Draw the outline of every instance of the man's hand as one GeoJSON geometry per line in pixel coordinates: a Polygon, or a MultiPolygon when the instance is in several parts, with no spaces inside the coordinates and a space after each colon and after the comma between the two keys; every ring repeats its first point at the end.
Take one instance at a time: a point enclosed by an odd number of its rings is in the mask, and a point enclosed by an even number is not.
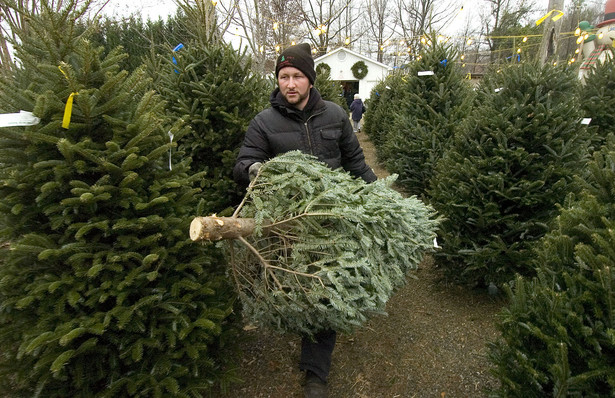
{"type": "Polygon", "coordinates": [[[249,167],[248,172],[249,176],[249,180],[252,181],[256,176],[258,172],[258,171],[262,165],[262,163],[260,162],[255,162],[249,167]]]}

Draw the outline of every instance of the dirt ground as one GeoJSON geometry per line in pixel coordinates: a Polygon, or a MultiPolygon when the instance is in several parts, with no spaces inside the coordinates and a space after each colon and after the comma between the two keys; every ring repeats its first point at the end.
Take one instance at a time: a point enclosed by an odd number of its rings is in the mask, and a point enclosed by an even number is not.
{"type": "MultiPolygon", "coordinates": [[[[379,316],[371,319],[363,328],[352,335],[340,335],[333,354],[332,367],[329,379],[329,398],[429,398],[486,397],[485,388],[494,387],[497,382],[489,372],[489,363],[486,357],[486,343],[498,336],[494,325],[496,316],[503,304],[502,300],[480,292],[476,292],[442,282],[437,268],[430,257],[426,257],[407,285],[395,293],[387,305],[388,316],[379,316]]],[[[298,367],[300,340],[297,336],[276,334],[258,328],[244,331],[240,343],[241,352],[239,375],[244,382],[233,386],[221,398],[303,398],[300,384],[303,376],[298,367]]],[[[359,133],[359,138],[369,164],[380,178],[388,173],[379,166],[374,149],[364,133],[359,133]]]]}

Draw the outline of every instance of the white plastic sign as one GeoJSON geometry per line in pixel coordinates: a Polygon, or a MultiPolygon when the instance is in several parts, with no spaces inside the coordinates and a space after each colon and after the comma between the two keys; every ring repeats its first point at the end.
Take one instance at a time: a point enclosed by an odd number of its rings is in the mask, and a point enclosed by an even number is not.
{"type": "Polygon", "coordinates": [[[21,111],[18,113],[0,114],[0,127],[26,126],[30,126],[38,124],[41,119],[33,115],[32,112],[25,111],[21,111]]]}

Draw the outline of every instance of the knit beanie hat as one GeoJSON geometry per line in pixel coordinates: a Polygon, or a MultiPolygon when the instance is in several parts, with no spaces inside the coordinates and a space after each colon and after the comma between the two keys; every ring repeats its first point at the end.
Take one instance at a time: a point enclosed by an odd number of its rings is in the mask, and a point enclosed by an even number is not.
{"type": "Polygon", "coordinates": [[[314,61],[311,54],[311,49],[309,43],[303,43],[288,48],[283,51],[277,59],[275,71],[276,73],[276,79],[280,70],[285,67],[295,67],[305,74],[308,78],[311,84],[313,84],[316,77],[316,73],[314,67],[314,61]]]}

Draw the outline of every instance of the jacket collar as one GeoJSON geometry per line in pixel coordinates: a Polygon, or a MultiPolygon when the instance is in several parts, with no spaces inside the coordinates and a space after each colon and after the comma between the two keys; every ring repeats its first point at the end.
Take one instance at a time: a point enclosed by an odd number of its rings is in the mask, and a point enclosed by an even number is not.
{"type": "Polygon", "coordinates": [[[302,111],[297,109],[286,101],[286,100],[280,92],[279,88],[277,88],[271,93],[270,100],[271,105],[281,113],[288,116],[295,114],[301,116],[306,115],[310,115],[325,107],[325,103],[322,99],[320,94],[316,88],[313,87],[310,89],[308,102],[302,111]]]}

